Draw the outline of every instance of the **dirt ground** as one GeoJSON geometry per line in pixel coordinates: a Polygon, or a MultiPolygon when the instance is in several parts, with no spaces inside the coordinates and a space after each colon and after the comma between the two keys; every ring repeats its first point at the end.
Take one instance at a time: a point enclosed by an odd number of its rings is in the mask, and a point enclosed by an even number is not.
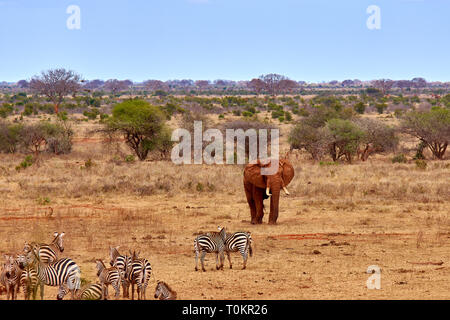
{"type": "MultiPolygon", "coordinates": [[[[290,196],[283,195],[280,201],[280,214],[277,226],[267,225],[267,214],[262,225],[250,225],[249,211],[242,188],[242,167],[196,166],[188,168],[165,163],[114,164],[105,156],[95,156],[100,149],[101,139],[77,135],[73,155],[44,159],[40,165],[18,172],[13,167],[20,162],[21,156],[0,156],[0,253],[15,253],[21,250],[25,241],[50,242],[54,231],[66,232],[64,256],[72,258],[81,267],[83,281],[96,282],[95,259],[100,258],[109,263],[109,246],[121,246],[122,253],[135,249],[150,261],[154,272],[147,293],[147,299],[153,299],[155,280],[164,280],[177,291],[179,299],[450,299],[450,190],[448,161],[430,161],[427,170],[418,170],[414,164],[392,164],[389,157],[377,157],[365,163],[357,162],[351,165],[319,165],[301,157],[292,159],[297,174],[289,188],[290,196]],[[207,272],[194,271],[193,241],[198,231],[216,231],[219,225],[230,231],[251,231],[254,253],[249,259],[246,270],[241,270],[242,259],[238,253],[232,255],[233,269],[229,269],[227,260],[223,271],[215,271],[215,256],[208,255],[206,261],[207,272]],[[381,268],[381,290],[367,290],[368,268],[371,264],[381,268]],[[89,170],[80,168],[90,154],[96,165],[89,170]]],[[[55,299],[57,288],[45,287],[45,299],[55,299]]]]}

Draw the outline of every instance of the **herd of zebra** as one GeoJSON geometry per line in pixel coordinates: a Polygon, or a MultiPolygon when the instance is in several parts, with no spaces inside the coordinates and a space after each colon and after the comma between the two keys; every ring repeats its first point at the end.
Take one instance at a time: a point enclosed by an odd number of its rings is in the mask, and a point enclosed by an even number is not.
{"type": "MultiPolygon", "coordinates": [[[[70,291],[72,299],[87,300],[95,300],[108,299],[108,285],[114,287],[116,300],[120,295],[120,286],[122,285],[124,298],[129,297],[129,285],[132,289],[132,299],[134,299],[135,285],[137,290],[138,299],[146,299],[146,291],[152,272],[151,264],[147,259],[138,257],[138,253],[134,252],[129,255],[121,255],[117,248],[110,248],[111,267],[107,268],[101,259],[96,260],[98,283],[86,285],[81,288],[81,272],[79,267],[72,259],[59,257],[64,250],[63,241],[64,233],[55,232],[53,241],[49,244],[26,243],[22,252],[16,255],[4,255],[5,260],[0,275],[0,284],[5,287],[7,299],[15,300],[20,287],[23,287],[24,300],[35,299],[39,288],[41,300],[44,296],[44,286],[58,287],[57,299],[62,300],[70,291]]],[[[155,291],[155,299],[176,299],[176,293],[164,281],[158,281],[155,291]]]]}
{"type": "MultiPolygon", "coordinates": [[[[49,244],[25,243],[22,253],[14,255],[8,254],[4,255],[5,260],[0,275],[0,285],[4,286],[8,300],[15,300],[20,287],[23,288],[24,300],[35,299],[39,288],[41,301],[44,297],[44,286],[58,287],[57,299],[62,300],[69,292],[72,299],[83,300],[102,300],[108,298],[108,288],[111,284],[115,292],[114,296],[117,300],[120,296],[120,290],[122,286],[123,298],[129,298],[129,289],[131,285],[131,299],[134,300],[135,286],[139,300],[146,299],[146,289],[153,271],[150,262],[134,251],[127,255],[122,255],[118,252],[119,247],[110,247],[110,267],[107,267],[101,259],[95,260],[97,271],[98,283],[81,286],[81,270],[71,258],[59,257],[64,250],[63,239],[64,233],[55,232],[53,241],[49,244]]],[[[243,270],[246,266],[248,255],[252,256],[252,239],[249,232],[236,232],[227,234],[224,228],[219,228],[219,232],[208,232],[197,236],[194,241],[195,263],[195,270],[198,271],[198,259],[200,255],[203,272],[205,271],[204,260],[206,253],[216,253],[216,269],[223,269],[225,252],[227,254],[231,269],[232,267],[230,252],[240,252],[243,258],[243,270]]],[[[166,300],[173,300],[177,298],[177,294],[166,282],[156,280],[155,299],[166,300]]]]}

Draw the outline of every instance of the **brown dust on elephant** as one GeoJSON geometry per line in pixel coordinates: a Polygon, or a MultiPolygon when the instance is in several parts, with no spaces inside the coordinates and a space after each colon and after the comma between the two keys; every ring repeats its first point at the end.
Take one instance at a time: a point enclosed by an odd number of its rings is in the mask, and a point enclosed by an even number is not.
{"type": "MultiPolygon", "coordinates": [[[[268,167],[274,164],[270,162],[263,163],[259,160],[255,163],[246,165],[244,172],[244,187],[248,204],[249,204],[252,224],[261,224],[264,216],[264,210],[263,200],[270,197],[270,205],[269,224],[275,224],[277,220],[279,211],[279,205],[280,191],[283,190],[287,195],[289,193],[286,187],[292,180],[294,176],[294,169],[290,162],[286,159],[280,159],[278,170],[274,175],[261,175],[261,168],[268,167]]],[[[278,160],[269,160],[273,162],[278,160]]]]}

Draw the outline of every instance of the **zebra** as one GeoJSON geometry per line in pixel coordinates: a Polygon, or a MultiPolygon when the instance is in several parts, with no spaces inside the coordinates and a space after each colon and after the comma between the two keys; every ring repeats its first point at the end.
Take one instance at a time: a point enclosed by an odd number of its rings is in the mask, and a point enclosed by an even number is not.
{"type": "Polygon", "coordinates": [[[225,242],[225,246],[224,250],[226,253],[229,261],[230,269],[232,269],[232,264],[230,254],[230,252],[235,252],[239,251],[243,258],[243,268],[241,269],[246,269],[246,265],[248,257],[248,253],[251,257],[253,251],[251,246],[252,242],[252,238],[251,237],[250,232],[244,232],[240,231],[231,234],[227,234],[225,242]]]}
{"type": "Polygon", "coordinates": [[[63,239],[65,233],[63,232],[61,233],[55,232],[53,241],[49,244],[40,244],[32,243],[30,244],[26,242],[23,250],[26,255],[31,251],[32,246],[39,246],[39,253],[41,262],[48,264],[57,261],[60,253],[64,252],[63,239]]]}
{"type": "Polygon", "coordinates": [[[106,267],[102,260],[98,259],[96,261],[97,272],[97,276],[98,276],[103,289],[102,292],[102,300],[106,300],[108,297],[108,286],[111,285],[115,290],[115,295],[116,299],[119,298],[120,294],[121,275],[121,271],[116,267],[106,268],[106,267]]]}
{"type": "Polygon", "coordinates": [[[129,291],[128,293],[129,284],[126,276],[127,272],[127,266],[131,265],[131,256],[126,255],[122,255],[118,252],[119,247],[110,247],[110,265],[116,267],[121,271],[122,275],[122,279],[123,297],[125,298],[129,297],[129,291]]]}
{"type": "Polygon", "coordinates": [[[155,296],[154,294],[155,299],[164,300],[176,300],[177,296],[177,295],[176,291],[172,290],[168,284],[162,281],[158,281],[158,282],[155,289],[155,296]]]}
{"type": "Polygon", "coordinates": [[[198,258],[201,252],[201,257],[200,257],[202,268],[204,272],[206,271],[204,267],[204,260],[206,253],[216,253],[216,270],[223,269],[224,261],[224,248],[225,244],[226,234],[225,228],[219,228],[220,232],[211,232],[197,236],[194,240],[195,264],[195,271],[198,271],[198,258]],[[219,262],[219,255],[220,257],[220,265],[219,262]]]}
{"type": "Polygon", "coordinates": [[[24,295],[24,300],[29,300],[31,293],[34,301],[36,299],[37,291],[39,287],[39,281],[36,270],[29,265],[25,267],[22,262],[26,260],[24,255],[17,255],[16,259],[21,269],[20,280],[20,285],[23,289],[24,295]]]}
{"type": "Polygon", "coordinates": [[[17,261],[13,255],[6,254],[4,255],[5,261],[2,270],[0,274],[0,283],[4,285],[6,289],[7,296],[7,300],[11,299],[12,300],[16,300],[18,291],[19,290],[21,270],[17,261]]]}
{"type": "Polygon", "coordinates": [[[127,283],[131,284],[132,296],[132,300],[134,300],[134,285],[136,284],[137,286],[138,300],[146,299],[146,289],[151,276],[152,268],[150,263],[147,259],[143,258],[138,258],[138,254],[134,251],[131,255],[131,263],[127,267],[127,283]]]}
{"type": "MultiPolygon", "coordinates": [[[[81,277],[81,271],[77,264],[71,258],[63,258],[49,264],[45,264],[40,260],[39,251],[39,244],[31,247],[31,255],[28,256],[25,266],[27,266],[29,262],[27,261],[31,259],[31,265],[35,270],[40,281],[41,295],[41,300],[43,300],[43,289],[44,285],[61,287],[67,285],[71,293],[73,299],[76,290],[80,289],[81,277]]],[[[60,300],[64,297],[56,297],[60,300]]]]}
{"type": "MultiPolygon", "coordinates": [[[[101,300],[103,292],[104,292],[102,284],[98,283],[94,283],[96,284],[90,284],[83,287],[75,293],[75,295],[74,299],[77,300],[101,300]]],[[[60,286],[58,292],[58,297],[64,297],[69,291],[69,289],[65,286],[60,286]]]]}

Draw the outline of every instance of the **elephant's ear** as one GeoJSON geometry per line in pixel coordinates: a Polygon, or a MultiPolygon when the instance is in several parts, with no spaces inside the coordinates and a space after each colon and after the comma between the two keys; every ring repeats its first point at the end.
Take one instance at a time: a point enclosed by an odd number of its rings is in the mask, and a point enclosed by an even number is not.
{"type": "Polygon", "coordinates": [[[261,167],[259,163],[255,163],[257,164],[247,164],[244,170],[244,180],[245,182],[249,182],[257,187],[262,188],[266,188],[266,182],[264,178],[261,174],[261,167]]]}
{"type": "Polygon", "coordinates": [[[282,176],[285,186],[287,186],[292,180],[294,176],[294,169],[290,162],[286,160],[282,160],[280,161],[280,165],[282,168],[282,176]]]}

